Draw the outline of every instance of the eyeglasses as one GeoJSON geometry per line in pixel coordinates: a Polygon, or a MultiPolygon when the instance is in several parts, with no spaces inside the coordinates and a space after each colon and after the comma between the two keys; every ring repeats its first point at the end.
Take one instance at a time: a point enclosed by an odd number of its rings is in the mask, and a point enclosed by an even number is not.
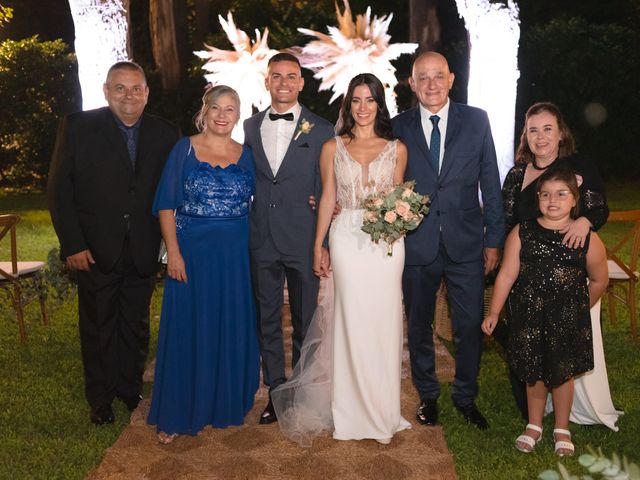
{"type": "Polygon", "coordinates": [[[553,199],[561,201],[567,200],[571,195],[572,197],[572,192],[568,190],[562,190],[555,192],[550,192],[544,191],[538,192],[538,196],[541,201],[549,201],[553,199]]]}

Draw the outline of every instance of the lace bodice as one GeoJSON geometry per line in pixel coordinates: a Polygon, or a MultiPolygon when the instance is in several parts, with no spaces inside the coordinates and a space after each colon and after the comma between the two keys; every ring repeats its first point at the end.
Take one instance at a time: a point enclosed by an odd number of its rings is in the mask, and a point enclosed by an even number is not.
{"type": "Polygon", "coordinates": [[[185,201],[181,212],[190,216],[215,217],[236,217],[248,214],[250,198],[253,192],[254,182],[251,173],[236,164],[232,164],[225,168],[213,167],[206,163],[199,163],[189,175],[184,185],[185,201]]]}
{"type": "Polygon", "coordinates": [[[338,136],[336,140],[336,151],[334,163],[334,169],[336,180],[337,193],[336,197],[337,201],[343,208],[352,209],[362,209],[362,200],[372,194],[394,185],[393,178],[397,156],[397,141],[389,141],[377,157],[366,166],[361,165],[353,159],[346,149],[342,139],[338,136]]]}

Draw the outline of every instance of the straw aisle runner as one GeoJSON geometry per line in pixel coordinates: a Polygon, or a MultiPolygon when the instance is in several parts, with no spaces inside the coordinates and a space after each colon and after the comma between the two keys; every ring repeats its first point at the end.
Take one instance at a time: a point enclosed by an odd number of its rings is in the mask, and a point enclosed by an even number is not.
{"type": "MultiPolygon", "coordinates": [[[[412,428],[398,433],[389,445],[381,445],[373,440],[353,441],[334,441],[329,434],[317,439],[310,449],[302,448],[282,436],[277,425],[258,425],[259,416],[267,401],[267,391],[262,385],[258,392],[254,407],[246,417],[244,426],[221,429],[206,428],[195,437],[182,436],[166,447],[158,443],[154,428],[146,425],[150,399],[144,399],[133,413],[130,425],[126,427],[114,445],[107,450],[101,464],[86,477],[91,480],[128,480],[133,479],[166,480],[180,479],[269,480],[273,479],[310,480],[344,479],[349,480],[398,480],[402,479],[447,480],[456,478],[452,454],[448,451],[441,427],[425,427],[416,423],[415,414],[418,398],[410,379],[408,364],[408,353],[405,339],[401,391],[401,410],[404,417],[412,423],[412,428]]],[[[441,381],[452,381],[454,368],[452,359],[444,346],[437,341],[437,374],[441,381]]],[[[145,374],[145,381],[151,381],[153,374],[153,364],[145,374]]],[[[286,306],[284,325],[290,325],[286,306]]],[[[285,334],[290,338],[290,326],[285,334]]]]}

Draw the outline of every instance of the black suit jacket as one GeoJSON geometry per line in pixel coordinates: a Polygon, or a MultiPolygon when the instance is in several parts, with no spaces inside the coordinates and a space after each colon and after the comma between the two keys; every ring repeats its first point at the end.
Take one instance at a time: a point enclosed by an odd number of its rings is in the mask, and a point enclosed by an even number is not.
{"type": "Polygon", "coordinates": [[[180,136],[175,127],[160,118],[143,113],[140,126],[135,171],[130,161],[123,136],[116,123],[114,116],[108,107],[99,109],[71,114],[63,120],[58,131],[48,181],[48,202],[53,224],[60,241],[62,258],[64,258],[88,248],[102,271],[107,272],[112,270],[121,253],[125,239],[128,235],[134,262],[140,274],[149,275],[155,271],[160,240],[159,223],[150,212],[157,184],[169,152],[180,136]]]}

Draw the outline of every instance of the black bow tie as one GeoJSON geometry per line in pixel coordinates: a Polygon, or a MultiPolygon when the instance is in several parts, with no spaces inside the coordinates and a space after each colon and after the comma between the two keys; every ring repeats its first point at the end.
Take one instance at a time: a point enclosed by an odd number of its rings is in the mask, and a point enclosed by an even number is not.
{"type": "Polygon", "coordinates": [[[269,118],[271,121],[275,121],[281,119],[283,119],[287,121],[293,121],[294,119],[294,114],[290,112],[289,113],[281,114],[269,113],[269,118]]]}

